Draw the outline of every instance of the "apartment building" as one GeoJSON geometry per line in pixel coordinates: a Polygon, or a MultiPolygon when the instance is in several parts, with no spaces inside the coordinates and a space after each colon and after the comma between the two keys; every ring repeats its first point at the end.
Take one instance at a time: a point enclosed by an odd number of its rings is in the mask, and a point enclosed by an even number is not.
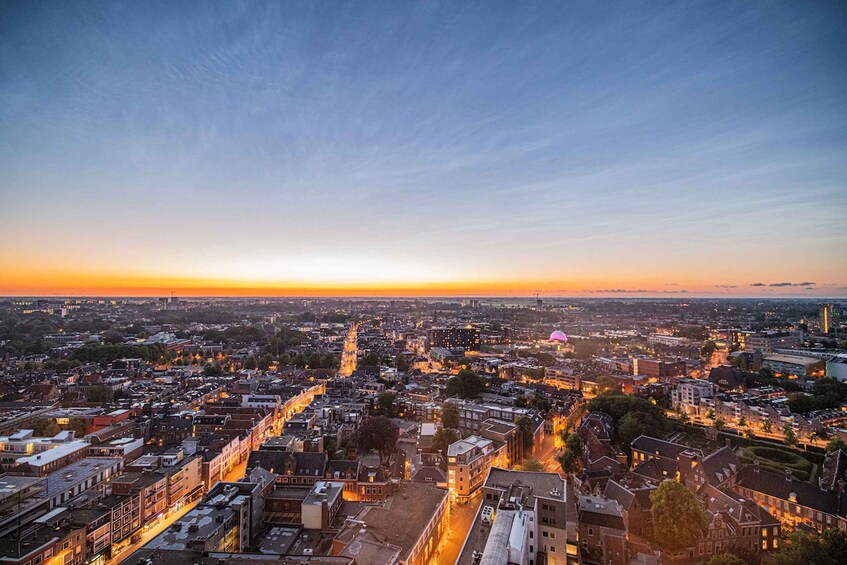
{"type": "Polygon", "coordinates": [[[461,501],[466,499],[481,487],[491,466],[505,466],[507,458],[507,444],[478,436],[469,436],[450,445],[447,452],[448,486],[451,496],[461,501]]]}

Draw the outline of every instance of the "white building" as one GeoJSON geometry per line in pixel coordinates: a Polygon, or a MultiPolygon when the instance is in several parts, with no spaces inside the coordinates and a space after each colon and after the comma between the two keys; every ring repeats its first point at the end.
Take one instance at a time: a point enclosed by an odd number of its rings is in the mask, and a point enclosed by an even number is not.
{"type": "Polygon", "coordinates": [[[697,413],[697,409],[700,404],[701,399],[713,397],[718,391],[718,387],[715,384],[703,379],[682,378],[678,381],[676,386],[672,393],[672,402],[675,409],[679,409],[688,414],[697,413]]]}

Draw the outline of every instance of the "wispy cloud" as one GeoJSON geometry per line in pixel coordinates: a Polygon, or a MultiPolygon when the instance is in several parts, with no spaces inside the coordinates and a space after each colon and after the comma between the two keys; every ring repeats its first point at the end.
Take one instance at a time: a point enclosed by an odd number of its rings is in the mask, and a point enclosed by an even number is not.
{"type": "Polygon", "coordinates": [[[767,286],[774,287],[806,287],[815,286],[816,283],[812,282],[802,282],[798,283],[786,282],[780,282],[776,283],[772,283],[767,286]]]}

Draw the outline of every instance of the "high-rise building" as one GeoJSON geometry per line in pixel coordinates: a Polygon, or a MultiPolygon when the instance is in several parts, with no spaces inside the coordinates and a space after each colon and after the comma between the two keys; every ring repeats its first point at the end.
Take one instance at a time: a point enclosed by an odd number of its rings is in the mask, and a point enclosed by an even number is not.
{"type": "Polygon", "coordinates": [[[449,349],[456,349],[460,348],[469,351],[480,351],[480,333],[478,328],[468,327],[431,328],[427,333],[427,350],[437,347],[449,349]]]}
{"type": "Polygon", "coordinates": [[[824,333],[829,333],[831,329],[832,323],[832,304],[819,304],[819,311],[821,331],[824,333]]]}

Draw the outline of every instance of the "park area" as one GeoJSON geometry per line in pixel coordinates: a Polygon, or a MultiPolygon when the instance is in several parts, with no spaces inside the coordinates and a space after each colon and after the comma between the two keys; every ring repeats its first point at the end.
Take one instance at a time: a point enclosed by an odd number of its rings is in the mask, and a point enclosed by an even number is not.
{"type": "Polygon", "coordinates": [[[810,480],[812,474],[815,469],[815,465],[799,454],[788,450],[771,447],[759,446],[745,447],[740,457],[742,463],[753,465],[758,462],[759,467],[765,470],[781,473],[789,470],[796,479],[804,481],[810,480]]]}

